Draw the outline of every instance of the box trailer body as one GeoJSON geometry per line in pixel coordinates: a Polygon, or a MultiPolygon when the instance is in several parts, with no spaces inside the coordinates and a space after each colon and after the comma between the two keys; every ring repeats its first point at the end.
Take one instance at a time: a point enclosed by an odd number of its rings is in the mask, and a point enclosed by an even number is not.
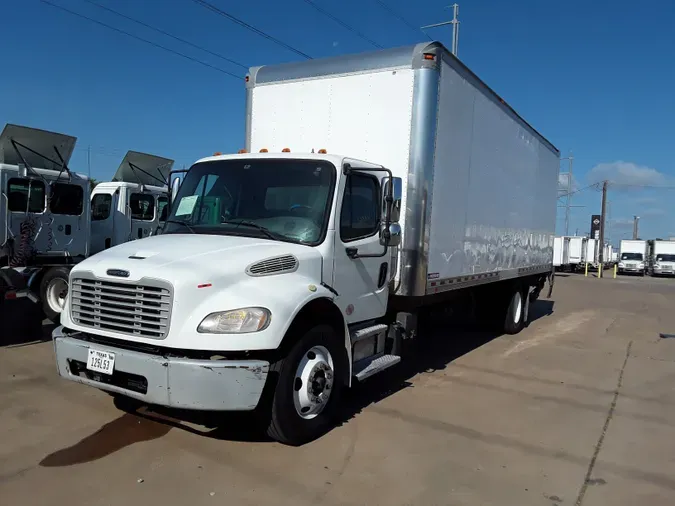
{"type": "Polygon", "coordinates": [[[593,238],[587,238],[585,245],[586,248],[585,253],[585,259],[584,261],[590,265],[595,266],[597,265],[598,257],[598,240],[593,238]]]}
{"type": "Polygon", "coordinates": [[[566,267],[570,265],[569,255],[570,251],[570,238],[563,236],[561,237],[555,237],[554,240],[553,267],[558,268],[562,268],[566,267]]]}
{"type": "Polygon", "coordinates": [[[675,276],[675,241],[653,240],[655,241],[650,241],[651,245],[649,257],[649,267],[651,275],[675,276]]]}
{"type": "Polygon", "coordinates": [[[577,268],[585,263],[586,259],[586,243],[587,239],[584,237],[574,236],[569,238],[569,263],[575,268],[577,268]]]}
{"type": "Polygon", "coordinates": [[[161,234],[111,248],[81,263],[70,273],[72,289],[54,339],[59,372],[63,377],[107,390],[121,398],[185,409],[252,410],[260,404],[269,373],[273,397],[268,434],[283,442],[297,444],[317,436],[328,422],[342,387],[367,378],[401,361],[404,342],[422,332],[429,312],[469,300],[481,320],[498,322],[503,332],[516,333],[526,325],[529,303],[537,298],[552,273],[559,152],[438,42],[403,48],[252,69],[247,77],[246,152],[235,155],[216,155],[197,161],[185,175],[161,234]],[[117,321],[92,298],[92,289],[105,293],[125,290],[141,298],[135,321],[117,321]],[[145,389],[124,378],[148,377],[145,389]]]}
{"type": "Polygon", "coordinates": [[[247,84],[247,106],[246,147],[250,152],[266,149],[279,152],[284,148],[302,151],[323,149],[384,165],[403,181],[401,269],[399,295],[418,296],[456,287],[459,280],[485,281],[486,276],[517,276],[519,272],[548,271],[552,263],[555,211],[550,205],[559,164],[559,151],[533,129],[457,59],[433,46],[421,45],[413,49],[386,50],[357,60],[349,57],[253,69],[247,84]],[[440,61],[423,59],[436,50],[440,61]],[[433,65],[438,71],[428,72],[433,65]]]}
{"type": "Polygon", "coordinates": [[[641,240],[622,240],[620,244],[618,271],[621,273],[635,273],[644,275],[647,263],[647,241],[641,240]]]}

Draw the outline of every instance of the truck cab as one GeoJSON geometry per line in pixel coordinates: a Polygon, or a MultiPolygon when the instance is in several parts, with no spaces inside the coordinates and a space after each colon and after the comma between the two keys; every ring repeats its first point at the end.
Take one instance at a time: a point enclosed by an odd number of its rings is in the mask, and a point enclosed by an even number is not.
{"type": "Polygon", "coordinates": [[[166,218],[168,199],[168,178],[173,165],[173,160],[153,155],[130,151],[125,156],[111,181],[100,183],[93,190],[91,200],[91,254],[97,253],[113,246],[152,235],[166,218]]]}
{"type": "Polygon", "coordinates": [[[647,245],[646,241],[640,240],[622,240],[620,244],[620,248],[618,266],[618,272],[624,274],[628,273],[637,274],[644,276],[646,271],[647,259],[647,245]]]}

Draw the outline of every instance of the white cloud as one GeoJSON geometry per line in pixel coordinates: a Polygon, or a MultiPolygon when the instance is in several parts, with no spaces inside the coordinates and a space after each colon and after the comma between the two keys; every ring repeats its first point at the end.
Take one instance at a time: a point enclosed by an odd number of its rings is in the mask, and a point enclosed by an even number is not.
{"type": "Polygon", "coordinates": [[[634,222],[632,218],[618,218],[613,220],[612,221],[612,225],[618,228],[632,228],[634,222]]]}
{"type": "MultiPolygon", "coordinates": [[[[558,182],[558,192],[563,194],[567,193],[569,182],[570,184],[568,173],[559,173],[558,182]]],[[[576,177],[572,176],[571,187],[572,191],[577,190],[579,187],[576,177]]]]}
{"type": "Polygon", "coordinates": [[[641,212],[640,215],[646,217],[651,217],[662,216],[666,214],[666,212],[664,209],[656,208],[650,208],[641,212]]]}
{"type": "Polygon", "coordinates": [[[333,47],[337,47],[339,44],[339,42],[337,41],[333,41],[332,45],[333,47]]]}
{"type": "Polygon", "coordinates": [[[591,183],[594,183],[606,180],[621,185],[644,186],[662,186],[666,184],[667,180],[666,175],[655,169],[630,162],[620,161],[601,163],[592,168],[589,172],[587,177],[591,183]]]}

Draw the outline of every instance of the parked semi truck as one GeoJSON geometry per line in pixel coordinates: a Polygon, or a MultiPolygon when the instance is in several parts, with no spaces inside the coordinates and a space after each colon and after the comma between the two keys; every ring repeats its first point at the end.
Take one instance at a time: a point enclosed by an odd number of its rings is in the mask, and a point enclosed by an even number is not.
{"type": "Polygon", "coordinates": [[[655,276],[675,276],[675,241],[658,240],[648,241],[648,262],[650,275],[655,276]]]}
{"type": "Polygon", "coordinates": [[[174,161],[164,158],[132,151],[128,152],[111,182],[99,183],[91,193],[89,178],[71,170],[68,165],[76,143],[76,137],[7,123],[0,138],[0,300],[26,298],[40,304],[47,319],[57,322],[68,290],[68,278],[71,267],[93,253],[136,238],[148,236],[158,227],[160,210],[168,201],[167,177],[174,161]]]}
{"type": "Polygon", "coordinates": [[[415,46],[252,69],[247,77],[246,152],[199,159],[185,175],[161,234],[108,249],[77,265],[70,274],[71,289],[54,340],[60,376],[111,392],[126,410],[131,402],[197,410],[233,411],[257,410],[265,419],[269,436],[291,445],[314,439],[331,426],[343,389],[397,364],[429,314],[471,300],[480,319],[496,322],[503,333],[518,333],[527,323],[529,305],[551,281],[559,151],[438,42],[415,46]]]}
{"type": "Polygon", "coordinates": [[[622,240],[620,244],[620,251],[618,267],[618,273],[630,273],[639,274],[644,276],[646,268],[647,252],[647,242],[643,240],[622,240]]]}

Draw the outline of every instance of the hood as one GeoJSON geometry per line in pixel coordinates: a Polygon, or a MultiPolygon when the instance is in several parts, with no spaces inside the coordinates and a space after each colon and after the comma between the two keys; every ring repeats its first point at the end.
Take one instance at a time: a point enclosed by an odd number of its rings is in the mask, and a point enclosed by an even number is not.
{"type": "Polygon", "coordinates": [[[263,239],[237,236],[220,236],[193,234],[169,234],[155,236],[125,243],[99,253],[81,262],[73,269],[73,273],[84,271],[92,272],[98,278],[122,280],[106,274],[109,269],[123,270],[130,274],[123,281],[137,281],[144,277],[167,280],[175,286],[187,280],[191,283],[210,283],[229,276],[243,274],[248,266],[259,261],[282,255],[294,255],[301,264],[318,262],[318,275],[320,276],[322,258],[319,252],[312,247],[303,245],[263,239]]]}

